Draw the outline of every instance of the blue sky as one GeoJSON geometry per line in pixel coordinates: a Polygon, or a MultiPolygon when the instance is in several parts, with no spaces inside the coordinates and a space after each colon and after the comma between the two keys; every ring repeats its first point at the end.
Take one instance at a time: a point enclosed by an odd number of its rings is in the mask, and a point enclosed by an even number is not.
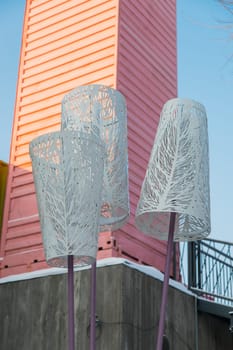
{"type": "Polygon", "coordinates": [[[178,25],[178,93],[180,97],[190,97],[204,104],[207,111],[209,131],[210,166],[211,206],[211,214],[212,230],[211,237],[219,239],[233,242],[233,233],[231,221],[231,217],[233,214],[233,202],[232,198],[233,194],[232,180],[233,168],[233,113],[233,39],[230,39],[231,29],[226,27],[231,21],[233,25],[233,15],[231,15],[215,0],[178,0],[178,15],[177,19],[178,25]]]}
{"type": "MultiPolygon", "coordinates": [[[[229,15],[216,0],[177,0],[178,62],[178,96],[194,99],[204,104],[207,111],[209,127],[210,167],[212,237],[233,242],[233,235],[231,221],[231,215],[233,215],[233,192],[232,185],[233,163],[233,97],[233,41],[230,37],[231,29],[225,29],[227,22],[233,21],[233,15],[229,15]]],[[[0,87],[0,159],[8,161],[15,96],[22,28],[25,0],[0,0],[0,42],[1,46],[0,65],[1,82],[0,87]]]]}
{"type": "Polygon", "coordinates": [[[17,79],[22,30],[23,20],[24,14],[25,0],[0,0],[0,45],[1,49],[0,62],[0,77],[1,81],[0,88],[0,159],[8,162],[11,138],[11,133],[16,90],[17,79]]]}

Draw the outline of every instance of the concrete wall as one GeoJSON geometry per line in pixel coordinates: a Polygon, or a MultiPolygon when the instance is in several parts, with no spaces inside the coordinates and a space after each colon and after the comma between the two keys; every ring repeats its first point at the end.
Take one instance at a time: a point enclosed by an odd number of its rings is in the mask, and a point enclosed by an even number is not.
{"type": "MultiPolygon", "coordinates": [[[[101,322],[101,326],[97,328],[97,350],[151,350],[155,348],[155,336],[157,331],[161,296],[161,282],[156,279],[125,264],[120,264],[98,268],[97,275],[97,314],[101,322]]],[[[0,350],[47,350],[51,349],[62,350],[67,349],[66,274],[0,284],[0,301],[1,305],[0,312],[1,323],[0,332],[0,350]]],[[[169,295],[168,312],[166,322],[166,334],[170,343],[170,350],[197,350],[195,341],[196,337],[195,328],[195,297],[170,286],[169,295]]],[[[89,292],[90,270],[84,270],[75,273],[76,344],[76,350],[89,350],[89,292]]],[[[226,320],[209,315],[205,313],[200,313],[198,318],[199,330],[199,350],[233,349],[233,338],[228,329],[229,324],[226,320]]]]}
{"type": "Polygon", "coordinates": [[[199,326],[199,350],[213,349],[216,350],[229,350],[233,349],[233,334],[229,332],[229,326],[230,322],[228,319],[222,318],[208,314],[203,312],[199,312],[198,322],[199,326]]]}

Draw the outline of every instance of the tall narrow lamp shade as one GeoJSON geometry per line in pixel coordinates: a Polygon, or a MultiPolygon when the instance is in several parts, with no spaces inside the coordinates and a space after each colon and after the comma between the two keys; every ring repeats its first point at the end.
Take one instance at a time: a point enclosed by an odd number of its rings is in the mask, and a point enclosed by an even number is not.
{"type": "Polygon", "coordinates": [[[30,155],[32,160],[34,181],[36,189],[38,206],[46,258],[49,265],[54,266],[67,267],[67,256],[73,256],[73,261],[74,265],[83,265],[90,264],[95,260],[98,243],[99,219],[103,174],[104,147],[102,143],[96,136],[75,131],[63,131],[43,135],[33,140],[30,144],[30,155]]]}
{"type": "Polygon", "coordinates": [[[151,154],[145,178],[142,187],[136,213],[136,225],[142,231],[159,239],[166,240],[168,237],[168,230],[171,211],[176,213],[174,236],[175,241],[195,240],[205,238],[210,232],[210,213],[209,180],[208,140],[207,123],[207,119],[204,106],[193,100],[176,98],[168,101],[164,106],[161,113],[160,120],[154,144],[151,154]]]}
{"type": "Polygon", "coordinates": [[[186,99],[172,99],[165,104],[161,113],[158,129],[148,166],[136,212],[136,225],[145,233],[160,239],[168,239],[164,278],[158,331],[156,343],[156,350],[163,350],[163,337],[169,280],[173,241],[194,240],[206,237],[210,232],[210,215],[209,182],[208,141],[206,114],[204,108],[200,103],[186,99]]]}
{"type": "Polygon", "coordinates": [[[100,226],[100,231],[112,231],[118,229],[126,222],[129,215],[128,175],[127,131],[127,116],[125,99],[121,93],[116,90],[103,85],[90,85],[86,86],[81,86],[76,88],[63,97],[62,104],[62,121],[61,130],[76,130],[95,135],[101,139],[105,146],[106,152],[106,156],[104,160],[104,166],[103,187],[101,203],[100,226]]]}

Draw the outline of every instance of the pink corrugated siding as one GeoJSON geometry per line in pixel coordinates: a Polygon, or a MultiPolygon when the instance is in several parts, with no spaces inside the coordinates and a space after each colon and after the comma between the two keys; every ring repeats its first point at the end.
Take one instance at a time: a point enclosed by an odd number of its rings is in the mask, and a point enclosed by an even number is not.
{"type": "Polygon", "coordinates": [[[128,256],[142,263],[151,264],[163,270],[164,266],[164,257],[166,253],[166,243],[152,239],[137,231],[134,225],[134,216],[142,182],[144,177],[159,118],[160,111],[164,103],[169,99],[177,96],[176,48],[176,0],[166,1],[162,0],[152,1],[137,1],[123,0],[120,2],[119,25],[118,53],[117,88],[126,96],[128,111],[128,134],[129,156],[129,174],[131,209],[130,222],[121,230],[116,233],[116,238],[121,250],[122,255],[128,256]]]}
{"type": "Polygon", "coordinates": [[[100,235],[98,258],[113,256],[123,256],[144,264],[151,264],[163,270],[166,245],[162,242],[146,237],[134,227],[134,216],[139,193],[146,169],[162,106],[167,99],[176,96],[176,15],[175,0],[138,1],[126,0],[27,0],[18,82],[14,124],[12,139],[11,154],[1,245],[1,255],[3,259],[0,270],[2,276],[46,267],[41,239],[39,220],[28,149],[29,142],[38,135],[56,130],[60,127],[60,103],[63,95],[76,86],[95,83],[116,87],[126,96],[128,108],[129,174],[131,206],[131,215],[130,220],[123,229],[116,232],[105,232],[100,235]]]}

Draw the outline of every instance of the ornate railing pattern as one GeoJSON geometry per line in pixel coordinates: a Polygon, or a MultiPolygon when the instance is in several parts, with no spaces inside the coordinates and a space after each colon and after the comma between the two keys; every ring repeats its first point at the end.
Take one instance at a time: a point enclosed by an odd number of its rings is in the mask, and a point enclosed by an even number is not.
{"type": "Polygon", "coordinates": [[[181,262],[180,264],[181,268],[182,282],[188,286],[193,291],[199,295],[219,303],[230,306],[233,306],[233,243],[231,243],[213,239],[203,239],[205,240],[182,244],[181,245],[180,250],[181,262]]]}

